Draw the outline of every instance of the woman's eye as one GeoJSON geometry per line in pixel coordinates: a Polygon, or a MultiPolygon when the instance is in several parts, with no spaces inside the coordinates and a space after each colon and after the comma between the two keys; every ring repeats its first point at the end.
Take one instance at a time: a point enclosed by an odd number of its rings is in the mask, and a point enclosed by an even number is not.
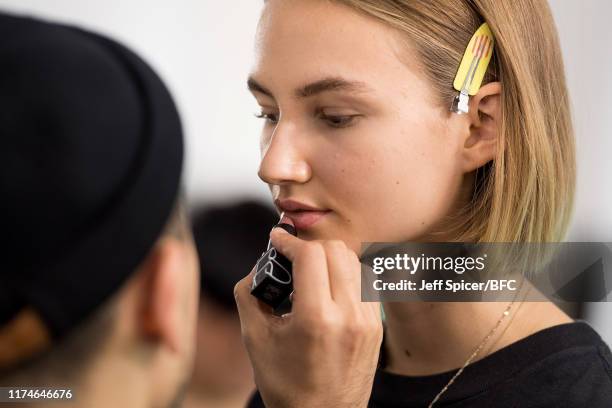
{"type": "Polygon", "coordinates": [[[267,122],[272,124],[276,124],[278,121],[278,115],[274,113],[268,113],[262,112],[260,113],[255,115],[258,119],[263,119],[267,122]]]}
{"type": "Polygon", "coordinates": [[[329,126],[335,128],[343,128],[351,126],[355,123],[356,119],[361,115],[356,114],[350,115],[332,115],[323,113],[319,113],[319,118],[325,122],[329,126]]]}

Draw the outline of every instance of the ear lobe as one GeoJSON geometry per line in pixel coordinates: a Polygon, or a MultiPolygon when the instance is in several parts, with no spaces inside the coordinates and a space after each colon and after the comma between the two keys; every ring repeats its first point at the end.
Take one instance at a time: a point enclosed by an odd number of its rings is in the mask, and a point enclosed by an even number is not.
{"type": "Polygon", "coordinates": [[[183,262],[182,246],[177,241],[171,238],[166,238],[157,243],[149,255],[142,272],[146,274],[147,282],[143,299],[143,306],[142,327],[145,335],[152,340],[160,343],[174,352],[179,352],[181,348],[181,326],[180,322],[182,315],[181,289],[180,285],[183,262]]]}
{"type": "Polygon", "coordinates": [[[470,127],[469,134],[463,146],[464,164],[464,172],[471,172],[484,165],[495,158],[497,151],[499,136],[499,128],[501,116],[501,83],[497,82],[493,82],[482,86],[478,93],[472,97],[470,101],[469,118],[470,127]]]}

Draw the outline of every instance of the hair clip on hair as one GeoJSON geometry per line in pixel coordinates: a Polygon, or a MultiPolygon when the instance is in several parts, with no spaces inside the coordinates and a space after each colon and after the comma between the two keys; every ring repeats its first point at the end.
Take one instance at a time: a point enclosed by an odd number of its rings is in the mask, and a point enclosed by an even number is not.
{"type": "Polygon", "coordinates": [[[459,114],[468,113],[469,109],[468,104],[470,95],[474,95],[478,92],[490,61],[494,45],[494,37],[487,23],[483,23],[474,34],[467,46],[453,84],[454,88],[460,93],[454,99],[450,110],[459,114]]]}

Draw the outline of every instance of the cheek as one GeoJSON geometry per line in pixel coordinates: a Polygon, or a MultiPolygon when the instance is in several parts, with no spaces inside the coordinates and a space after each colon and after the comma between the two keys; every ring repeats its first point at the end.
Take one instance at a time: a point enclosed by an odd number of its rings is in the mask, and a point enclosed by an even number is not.
{"type": "Polygon", "coordinates": [[[326,160],[322,160],[318,170],[327,183],[326,190],[330,191],[339,213],[346,219],[351,219],[351,233],[361,241],[396,241],[413,239],[424,233],[448,213],[459,184],[456,160],[456,146],[446,140],[444,134],[435,134],[441,130],[415,126],[406,131],[396,128],[380,129],[376,137],[356,139],[342,149],[327,149],[326,160]]]}

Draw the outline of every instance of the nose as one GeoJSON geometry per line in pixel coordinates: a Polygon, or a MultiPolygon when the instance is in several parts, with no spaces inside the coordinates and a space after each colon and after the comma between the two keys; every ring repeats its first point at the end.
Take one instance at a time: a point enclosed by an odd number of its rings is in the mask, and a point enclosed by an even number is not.
{"type": "Polygon", "coordinates": [[[299,132],[294,124],[279,122],[274,131],[264,151],[258,173],[261,180],[271,185],[280,185],[292,183],[306,183],[312,177],[312,171],[303,154],[303,150],[299,146],[299,132]]]}

